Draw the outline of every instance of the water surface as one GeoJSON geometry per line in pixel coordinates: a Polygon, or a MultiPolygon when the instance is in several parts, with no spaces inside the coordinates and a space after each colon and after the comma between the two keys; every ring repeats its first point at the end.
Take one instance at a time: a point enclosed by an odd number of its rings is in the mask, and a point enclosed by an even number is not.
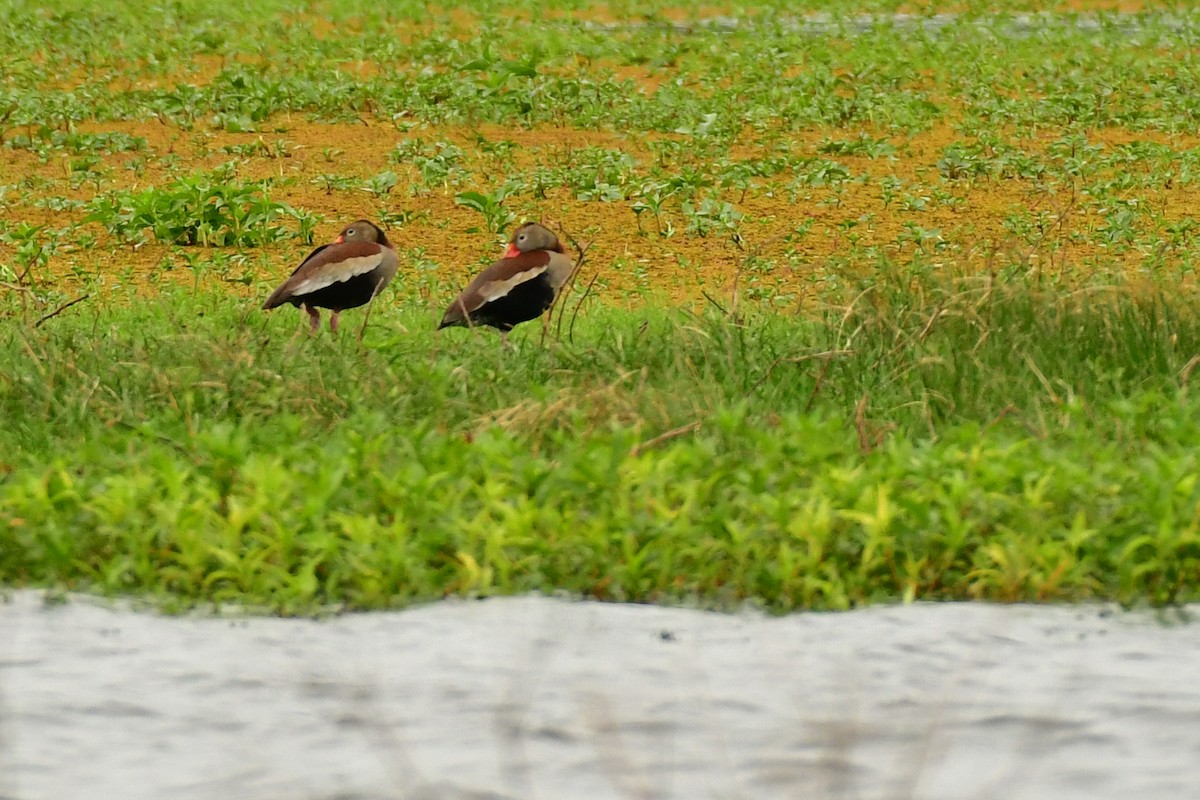
{"type": "Polygon", "coordinates": [[[1152,616],[1098,608],[934,604],[776,618],[529,597],[441,603],[400,612],[356,615],[327,620],[168,618],[77,598],[62,606],[46,606],[36,592],[17,592],[0,609],[0,798],[26,800],[96,798],[202,800],[299,798],[545,798],[552,800],[623,798],[1057,798],[1193,797],[1200,782],[1200,625],[1162,625],[1152,616]]]}

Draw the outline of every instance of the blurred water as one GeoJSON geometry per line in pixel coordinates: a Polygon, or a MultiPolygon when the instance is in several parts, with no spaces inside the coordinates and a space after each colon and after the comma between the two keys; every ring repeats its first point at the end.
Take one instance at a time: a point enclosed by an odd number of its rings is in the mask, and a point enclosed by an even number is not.
{"type": "Polygon", "coordinates": [[[1015,38],[1021,38],[1059,31],[1077,31],[1084,34],[1115,32],[1128,36],[1146,32],[1179,33],[1194,31],[1200,24],[1200,16],[1193,12],[1149,9],[1144,13],[1100,12],[1044,12],[966,15],[955,13],[834,14],[821,12],[792,16],[784,15],[770,16],[764,21],[755,17],[718,15],[693,20],[649,20],[583,21],[575,23],[587,29],[617,31],[645,28],[661,28],[679,33],[708,32],[729,32],[750,29],[775,29],[817,36],[850,36],[891,29],[933,35],[956,32],[964,28],[1015,38]]]}
{"type": "Polygon", "coordinates": [[[172,618],[108,607],[79,597],[64,606],[44,606],[37,592],[17,592],[0,609],[0,799],[435,798],[688,798],[1177,798],[1200,796],[1200,626],[1164,626],[1147,614],[1120,614],[1096,607],[924,605],[774,618],[527,597],[438,604],[402,612],[357,615],[328,620],[172,618]]]}

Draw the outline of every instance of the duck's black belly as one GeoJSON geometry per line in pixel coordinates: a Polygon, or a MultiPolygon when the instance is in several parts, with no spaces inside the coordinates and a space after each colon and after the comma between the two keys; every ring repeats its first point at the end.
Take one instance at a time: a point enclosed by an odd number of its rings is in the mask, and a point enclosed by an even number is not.
{"type": "Polygon", "coordinates": [[[515,287],[506,295],[485,304],[470,315],[473,324],[490,326],[508,332],[517,324],[537,318],[541,315],[553,304],[554,292],[545,276],[540,276],[515,287]]]}
{"type": "Polygon", "coordinates": [[[372,272],[354,276],[346,281],[335,283],[312,292],[292,297],[290,301],[294,306],[305,305],[339,311],[364,305],[370,301],[375,293],[377,282],[377,272],[372,272]]]}

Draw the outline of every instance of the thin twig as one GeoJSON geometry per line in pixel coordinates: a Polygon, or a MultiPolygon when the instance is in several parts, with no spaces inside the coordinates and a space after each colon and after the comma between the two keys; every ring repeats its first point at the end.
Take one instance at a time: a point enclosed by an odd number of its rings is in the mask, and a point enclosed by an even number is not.
{"type": "Polygon", "coordinates": [[[742,275],[751,261],[759,256],[765,248],[779,241],[788,239],[793,233],[785,232],[769,238],[758,244],[747,253],[740,262],[734,276],[731,289],[731,310],[728,314],[735,324],[739,321],[737,316],[738,312],[740,295],[738,290],[742,275]]]}
{"type": "MultiPolygon", "coordinates": [[[[856,311],[856,307],[860,301],[873,291],[873,287],[869,287],[862,290],[850,303],[845,309],[844,313],[838,326],[837,335],[838,344],[840,344],[847,325],[856,311]]],[[[849,346],[850,341],[862,330],[863,326],[861,323],[846,341],[846,346],[849,346]]]]}
{"type": "Polygon", "coordinates": [[[858,402],[855,409],[854,416],[855,428],[858,436],[860,447],[860,451],[864,454],[869,454],[871,450],[867,433],[866,418],[866,410],[869,398],[869,393],[864,393],[858,402]]]}
{"type": "Polygon", "coordinates": [[[885,423],[881,425],[874,425],[867,417],[867,412],[869,401],[869,393],[864,393],[856,406],[854,416],[855,427],[858,437],[861,451],[863,455],[869,455],[881,444],[885,435],[896,428],[895,423],[885,423]]]}
{"type": "Polygon", "coordinates": [[[917,342],[923,342],[934,328],[936,322],[948,313],[943,307],[939,307],[935,313],[931,315],[922,330],[918,335],[916,339],[917,342]]]}
{"type": "Polygon", "coordinates": [[[983,428],[985,432],[989,430],[993,427],[998,424],[1008,416],[1015,413],[1019,410],[1014,404],[1008,404],[992,419],[985,424],[983,428]]]}
{"type": "Polygon", "coordinates": [[[568,339],[573,345],[573,332],[576,319],[583,304],[590,294],[596,281],[600,277],[599,272],[596,272],[588,284],[583,294],[577,302],[572,314],[571,320],[568,327],[568,339]]]}
{"type": "Polygon", "coordinates": [[[20,276],[17,276],[17,280],[19,284],[23,285],[27,283],[36,259],[31,258],[20,276]]]}
{"type": "Polygon", "coordinates": [[[1200,355],[1196,355],[1191,358],[1180,371],[1180,387],[1186,389],[1192,373],[1195,368],[1200,365],[1200,355]]]}
{"type": "Polygon", "coordinates": [[[701,425],[701,420],[696,420],[692,422],[665,432],[651,439],[633,446],[630,451],[630,456],[635,457],[639,455],[643,452],[661,443],[697,430],[701,425]]]}
{"type": "Polygon", "coordinates": [[[822,363],[812,390],[804,408],[804,414],[808,414],[811,410],[820,391],[823,387],[830,366],[834,361],[831,359],[825,359],[822,363]]]}
{"type": "Polygon", "coordinates": [[[730,312],[725,309],[722,305],[705,290],[700,290],[706,300],[725,316],[730,316],[730,312]]]}
{"type": "MultiPolygon", "coordinates": [[[[365,333],[371,312],[371,307],[373,306],[373,302],[368,302],[367,307],[364,314],[362,323],[359,328],[356,338],[357,345],[361,348],[362,346],[365,333]]],[[[371,299],[374,300],[374,294],[371,299]]]]}
{"type": "Polygon", "coordinates": [[[887,434],[897,428],[896,423],[888,422],[880,424],[872,423],[867,416],[869,401],[869,392],[863,394],[856,407],[854,421],[862,455],[868,455],[878,448],[887,434]]]}
{"type": "Polygon", "coordinates": [[[565,237],[576,251],[577,257],[572,271],[555,297],[547,315],[547,321],[543,328],[542,344],[544,344],[549,328],[557,310],[558,316],[555,336],[561,339],[561,328],[563,312],[559,300],[572,291],[578,275],[586,260],[587,254],[592,242],[582,245],[559,223],[557,227],[560,234],[565,237]]]}
{"type": "Polygon", "coordinates": [[[1027,354],[1024,359],[1028,367],[1048,394],[1052,403],[1057,404],[1061,403],[1061,398],[1054,389],[1051,383],[1044,374],[1031,357],[1027,354]]]}
{"type": "Polygon", "coordinates": [[[545,314],[547,319],[553,319],[554,311],[558,310],[558,328],[555,334],[560,337],[563,332],[563,309],[558,306],[559,299],[575,288],[575,279],[583,266],[583,261],[588,259],[588,248],[593,245],[591,241],[581,246],[568,229],[564,228],[562,222],[553,226],[558,228],[558,232],[575,248],[575,266],[571,266],[571,272],[563,283],[550,308],[550,313],[545,314]]]}
{"type": "Polygon", "coordinates": [[[48,320],[57,316],[68,308],[77,304],[89,298],[91,295],[86,293],[68,302],[61,305],[51,312],[46,314],[37,320],[32,327],[36,328],[39,327],[48,320]]]}
{"type": "Polygon", "coordinates": [[[136,425],[125,420],[118,418],[109,422],[108,424],[120,427],[157,440],[171,446],[179,452],[186,455],[191,455],[192,451],[181,442],[167,435],[150,430],[148,430],[143,426],[136,425]]]}
{"type": "Polygon", "coordinates": [[[381,282],[376,284],[371,296],[366,305],[363,321],[357,333],[357,344],[361,347],[374,302],[377,296],[382,292],[385,285],[381,282]]]}
{"type": "Polygon", "coordinates": [[[798,364],[813,360],[825,360],[852,355],[857,351],[846,349],[841,350],[831,350],[798,356],[782,357],[777,357],[751,389],[752,392],[757,390],[770,376],[776,367],[782,363],[789,363],[798,364]]]}

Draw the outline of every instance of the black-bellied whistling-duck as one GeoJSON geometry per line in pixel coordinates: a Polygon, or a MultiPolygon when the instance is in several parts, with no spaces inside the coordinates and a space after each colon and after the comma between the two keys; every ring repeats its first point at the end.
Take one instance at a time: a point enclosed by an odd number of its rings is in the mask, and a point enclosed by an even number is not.
{"type": "Polygon", "coordinates": [[[270,295],[262,307],[268,310],[286,303],[303,308],[309,315],[312,333],[317,330],[320,319],[318,307],[331,310],[330,329],[337,332],[340,311],[368,304],[393,278],[398,270],[398,257],[383,231],[369,220],[357,220],[344,228],[334,242],[317,248],[299,265],[289,278],[270,295]]]}
{"type": "Polygon", "coordinates": [[[439,327],[484,325],[499,329],[506,343],[509,331],[517,324],[539,317],[552,305],[557,294],[573,272],[574,266],[556,235],[538,222],[528,222],[516,229],[501,259],[493,263],[478,274],[446,310],[439,327]]]}

